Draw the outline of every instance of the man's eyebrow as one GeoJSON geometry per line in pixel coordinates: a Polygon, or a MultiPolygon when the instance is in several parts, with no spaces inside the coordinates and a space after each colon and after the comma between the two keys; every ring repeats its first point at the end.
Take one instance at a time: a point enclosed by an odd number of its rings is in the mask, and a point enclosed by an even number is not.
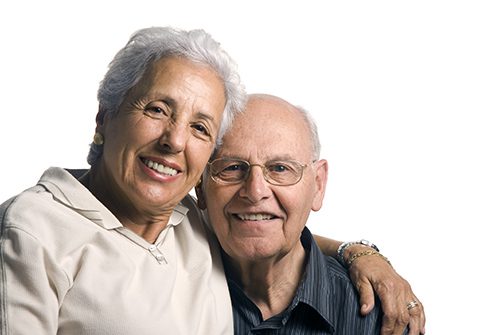
{"type": "Polygon", "coordinates": [[[291,156],[292,155],[286,154],[281,154],[279,155],[274,156],[270,157],[267,157],[267,161],[282,161],[297,160],[296,158],[291,156]]]}
{"type": "MultiPolygon", "coordinates": [[[[298,161],[297,158],[291,156],[287,154],[283,154],[279,155],[267,157],[266,157],[264,162],[261,163],[265,163],[273,161],[288,161],[292,160],[294,161],[298,161]]],[[[230,153],[226,153],[220,156],[217,158],[232,159],[248,161],[247,158],[245,158],[238,154],[230,153]]]]}

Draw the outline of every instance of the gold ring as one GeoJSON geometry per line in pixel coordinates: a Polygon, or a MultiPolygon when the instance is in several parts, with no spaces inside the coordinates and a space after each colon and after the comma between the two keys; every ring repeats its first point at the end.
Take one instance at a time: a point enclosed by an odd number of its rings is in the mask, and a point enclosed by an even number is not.
{"type": "Polygon", "coordinates": [[[412,310],[411,309],[416,307],[418,306],[418,302],[415,300],[411,301],[406,305],[408,306],[406,306],[408,310],[412,310]]]}

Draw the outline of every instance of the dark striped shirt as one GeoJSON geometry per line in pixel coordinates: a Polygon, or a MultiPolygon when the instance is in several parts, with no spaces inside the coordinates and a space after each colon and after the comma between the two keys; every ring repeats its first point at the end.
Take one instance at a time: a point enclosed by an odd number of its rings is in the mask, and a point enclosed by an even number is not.
{"type": "Polygon", "coordinates": [[[232,301],[235,334],[306,334],[310,335],[317,334],[370,335],[380,333],[382,317],[379,300],[372,312],[366,317],[361,316],[357,292],[350,280],[347,270],[334,258],[323,255],[313,239],[309,230],[305,227],[301,237],[301,241],[306,251],[308,259],[304,275],[294,298],[288,308],[280,314],[264,321],[258,308],[245,294],[236,282],[228,278],[229,287],[232,301]]]}

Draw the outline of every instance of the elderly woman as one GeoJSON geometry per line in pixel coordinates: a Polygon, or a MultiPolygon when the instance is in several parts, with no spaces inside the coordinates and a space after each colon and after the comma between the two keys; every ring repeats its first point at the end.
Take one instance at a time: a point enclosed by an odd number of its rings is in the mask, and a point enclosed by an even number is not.
{"type": "MultiPolygon", "coordinates": [[[[194,201],[188,194],[198,181],[213,150],[229,125],[233,114],[243,107],[245,96],[232,60],[208,34],[201,30],[181,31],[170,28],[151,28],[138,31],[115,57],[99,89],[99,107],[96,130],[88,159],[91,167],[88,171],[51,168],[44,172],[37,185],[8,200],[0,207],[0,334],[228,334],[232,333],[231,305],[217,244],[203,224],[194,201]]],[[[377,280],[388,280],[409,289],[404,280],[394,281],[395,272],[378,276],[377,280]]],[[[393,295],[386,300],[389,306],[398,305],[393,295]]],[[[357,276],[359,284],[369,276],[357,276]]]]}

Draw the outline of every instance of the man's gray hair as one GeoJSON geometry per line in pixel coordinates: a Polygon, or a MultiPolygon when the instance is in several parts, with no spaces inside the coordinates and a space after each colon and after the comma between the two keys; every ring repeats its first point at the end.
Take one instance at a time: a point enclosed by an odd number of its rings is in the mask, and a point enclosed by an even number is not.
{"type": "MultiPolygon", "coordinates": [[[[265,97],[273,99],[278,99],[288,104],[296,110],[305,122],[309,131],[309,139],[311,144],[311,148],[312,160],[316,160],[320,159],[321,145],[317,125],[312,115],[309,111],[302,107],[298,105],[292,105],[288,102],[278,97],[270,95],[264,94],[252,94],[248,97],[265,97]]],[[[221,145],[223,141],[221,140],[213,152],[210,159],[211,160],[215,158],[221,145]]],[[[241,113],[247,113],[246,109],[242,109],[241,113]]],[[[246,101],[248,104],[249,99],[247,96],[246,101]]]]}
{"type": "MultiPolygon", "coordinates": [[[[230,125],[235,114],[244,108],[246,97],[245,91],[237,71],[237,65],[231,58],[209,34],[200,29],[187,31],[166,27],[153,27],[139,30],[132,35],[128,42],[114,57],[104,78],[101,82],[98,92],[99,110],[99,118],[103,117],[105,113],[116,114],[119,108],[129,90],[138,83],[150,65],[161,58],[172,56],[185,58],[191,61],[209,66],[217,73],[224,85],[226,102],[221,124],[217,138],[217,145],[220,145],[222,137],[230,125]]],[[[94,164],[102,154],[102,147],[92,143],[87,160],[90,165],[94,164]]]]}
{"type": "Polygon", "coordinates": [[[300,106],[294,106],[299,111],[303,118],[306,122],[308,126],[309,130],[310,141],[312,146],[312,150],[313,160],[318,160],[320,157],[321,146],[318,131],[317,125],[310,112],[309,112],[304,108],[300,106]]]}

